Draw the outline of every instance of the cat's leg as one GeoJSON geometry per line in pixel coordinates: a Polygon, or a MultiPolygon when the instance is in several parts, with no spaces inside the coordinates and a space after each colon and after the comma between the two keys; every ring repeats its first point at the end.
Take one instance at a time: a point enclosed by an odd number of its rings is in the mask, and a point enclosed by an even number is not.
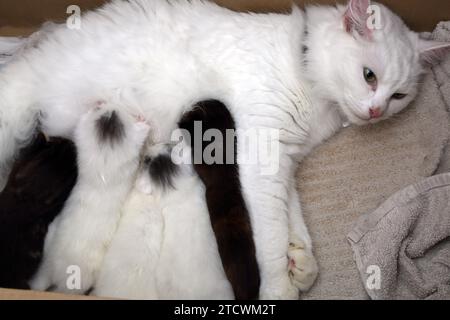
{"type": "Polygon", "coordinates": [[[289,245],[288,254],[289,262],[288,271],[293,283],[296,287],[302,291],[308,291],[313,284],[318,274],[318,267],[312,251],[312,242],[307,228],[302,215],[299,197],[294,184],[292,184],[289,193],[288,213],[289,219],[289,245]]]}
{"type": "Polygon", "coordinates": [[[132,186],[138,166],[140,150],[148,134],[149,127],[146,123],[120,111],[116,108],[104,104],[100,107],[94,108],[81,118],[80,122],[75,131],[75,141],[78,152],[79,175],[77,183],[63,211],[59,217],[59,222],[56,226],[52,226],[52,238],[46,240],[43,263],[31,283],[32,289],[45,290],[50,286],[56,291],[71,293],[84,293],[91,288],[97,276],[106,250],[112,238],[120,217],[120,210],[132,186]],[[78,281],[73,275],[79,275],[78,281]]]}
{"type": "MultiPolygon", "coordinates": [[[[288,207],[288,184],[289,175],[285,172],[280,172],[275,175],[270,175],[266,176],[261,174],[260,169],[257,165],[245,165],[240,163],[240,174],[242,186],[248,208],[250,213],[261,279],[260,294],[260,299],[298,299],[299,292],[296,286],[292,283],[287,271],[288,263],[288,259],[287,255],[289,244],[288,207]]],[[[238,156],[240,151],[238,148],[238,156]]]]}

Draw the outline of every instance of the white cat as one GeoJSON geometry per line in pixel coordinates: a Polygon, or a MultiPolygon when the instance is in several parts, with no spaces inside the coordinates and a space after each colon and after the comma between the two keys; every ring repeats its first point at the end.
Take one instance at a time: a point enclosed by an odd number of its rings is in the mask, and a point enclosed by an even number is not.
{"type": "Polygon", "coordinates": [[[149,126],[143,121],[135,119],[108,103],[102,102],[97,104],[81,118],[75,130],[74,139],[77,146],[77,158],[79,170],[77,182],[63,210],[51,224],[45,241],[43,259],[38,271],[30,282],[31,287],[38,290],[54,290],[59,292],[83,294],[91,289],[96,279],[107,248],[116,230],[120,215],[120,210],[124,203],[127,195],[132,187],[139,161],[139,153],[149,132],[149,126]]]}
{"type": "MultiPolygon", "coordinates": [[[[336,132],[346,120],[359,125],[380,121],[402,110],[416,95],[423,62],[444,53],[449,44],[421,40],[416,33],[410,31],[397,16],[379,3],[381,27],[373,30],[367,27],[369,0],[351,0],[347,6],[307,8],[306,14],[296,7],[288,14],[250,14],[233,12],[208,2],[196,0],[163,1],[132,0],[114,2],[83,16],[81,30],[70,30],[62,26],[53,31],[48,38],[2,69],[0,76],[0,175],[6,176],[9,161],[21,146],[28,142],[38,123],[48,135],[71,137],[80,119],[93,99],[103,98],[125,107],[124,113],[143,113],[155,130],[155,143],[167,143],[180,115],[196,101],[211,98],[222,100],[230,109],[239,129],[263,128],[280,129],[279,170],[275,175],[263,175],[258,164],[241,163],[240,168],[241,184],[251,217],[261,277],[260,298],[298,298],[298,288],[305,291],[311,286],[317,273],[311,241],[301,215],[298,197],[292,178],[298,162],[316,146],[336,132]],[[305,57],[301,49],[305,43],[308,49],[305,57]],[[292,260],[288,271],[288,255],[292,260]]],[[[238,136],[238,160],[246,159],[245,141],[238,136]]]]}
{"type": "MultiPolygon", "coordinates": [[[[172,165],[169,147],[157,145],[149,148],[146,154],[147,161],[141,170],[136,185],[130,194],[124,207],[120,224],[103,262],[99,276],[92,294],[96,296],[141,299],[234,299],[233,292],[224,272],[208,213],[203,185],[190,164],[172,165]],[[166,176],[161,180],[151,176],[151,166],[156,166],[159,171],[157,175],[166,176]]],[[[183,154],[189,162],[191,155],[190,148],[185,145],[183,154]]]]}

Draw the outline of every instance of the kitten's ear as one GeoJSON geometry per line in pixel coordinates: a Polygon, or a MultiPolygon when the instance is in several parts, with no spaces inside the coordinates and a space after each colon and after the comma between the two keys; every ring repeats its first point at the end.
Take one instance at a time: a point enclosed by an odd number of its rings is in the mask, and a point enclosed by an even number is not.
{"type": "Polygon", "coordinates": [[[371,39],[372,30],[369,29],[368,25],[368,21],[371,15],[368,13],[370,4],[370,0],[349,0],[346,11],[344,15],[344,26],[346,31],[351,34],[354,32],[367,39],[371,39]]]}
{"type": "Polygon", "coordinates": [[[421,62],[425,65],[429,66],[433,66],[439,64],[450,52],[450,43],[446,42],[442,42],[419,39],[419,45],[418,43],[419,49],[421,62]]]}

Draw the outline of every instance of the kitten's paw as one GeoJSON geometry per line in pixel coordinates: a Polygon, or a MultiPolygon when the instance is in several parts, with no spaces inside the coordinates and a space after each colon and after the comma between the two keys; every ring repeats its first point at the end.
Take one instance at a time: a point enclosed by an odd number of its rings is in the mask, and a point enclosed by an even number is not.
{"type": "Polygon", "coordinates": [[[140,123],[145,122],[143,123],[147,123],[147,122],[146,118],[142,115],[140,114],[136,114],[138,115],[133,114],[132,117],[134,118],[135,122],[140,123]]]}
{"type": "Polygon", "coordinates": [[[94,104],[92,109],[90,110],[93,111],[97,111],[101,110],[105,105],[106,107],[107,102],[104,100],[97,100],[94,104]]]}
{"type": "Polygon", "coordinates": [[[288,264],[289,275],[293,284],[295,285],[295,287],[304,292],[308,291],[314,283],[317,277],[318,273],[318,266],[314,256],[309,248],[302,242],[295,243],[291,243],[288,250],[289,266],[288,264]]]}
{"type": "Polygon", "coordinates": [[[29,284],[31,290],[40,291],[44,291],[48,290],[51,285],[50,283],[50,279],[47,273],[46,273],[41,270],[39,270],[37,274],[30,280],[28,284],[29,284]]]}
{"type": "Polygon", "coordinates": [[[134,123],[133,124],[133,128],[132,128],[134,140],[136,144],[141,145],[145,142],[148,137],[150,133],[150,126],[147,120],[143,116],[139,115],[137,116],[133,116],[134,123]]]}

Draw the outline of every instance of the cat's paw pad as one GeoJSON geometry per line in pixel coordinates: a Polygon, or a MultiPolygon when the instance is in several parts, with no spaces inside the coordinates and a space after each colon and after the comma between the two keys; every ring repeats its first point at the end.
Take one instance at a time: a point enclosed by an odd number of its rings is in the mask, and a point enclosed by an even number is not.
{"type": "Polygon", "coordinates": [[[134,124],[134,129],[137,133],[141,134],[146,135],[148,134],[150,130],[150,126],[148,122],[142,117],[138,117],[140,118],[136,118],[135,117],[136,121],[134,124]]]}
{"type": "Polygon", "coordinates": [[[105,105],[106,107],[107,102],[104,100],[97,100],[94,104],[93,109],[95,111],[97,111],[101,110],[105,105]]]}
{"type": "Polygon", "coordinates": [[[132,128],[134,139],[137,144],[142,144],[146,140],[150,133],[151,128],[149,123],[144,116],[140,115],[133,115],[132,118],[134,122],[133,123],[132,128]]]}
{"type": "Polygon", "coordinates": [[[293,284],[300,290],[304,292],[308,291],[314,283],[317,277],[318,273],[318,266],[315,258],[310,249],[307,248],[304,243],[300,242],[295,244],[291,243],[288,250],[288,255],[289,263],[288,267],[289,275],[293,284]]]}
{"type": "Polygon", "coordinates": [[[135,122],[138,123],[148,123],[145,117],[141,114],[133,114],[132,117],[133,117],[135,122]]]}

